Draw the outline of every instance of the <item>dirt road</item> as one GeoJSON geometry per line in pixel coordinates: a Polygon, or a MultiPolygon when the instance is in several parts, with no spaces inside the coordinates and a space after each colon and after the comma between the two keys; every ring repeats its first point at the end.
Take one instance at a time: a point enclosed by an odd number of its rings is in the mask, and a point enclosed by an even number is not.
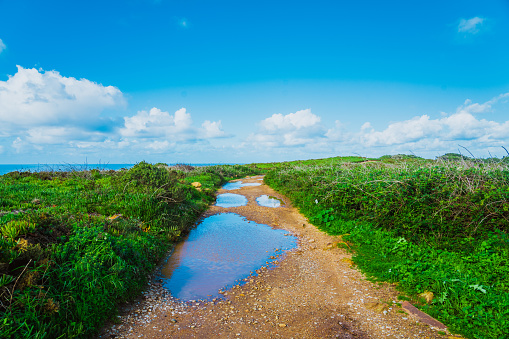
{"type": "MultiPolygon", "coordinates": [[[[212,206],[205,216],[226,212],[233,212],[244,216],[249,220],[287,230],[298,237],[298,248],[281,255],[282,259],[277,266],[258,270],[258,275],[251,277],[246,284],[232,288],[223,294],[224,298],[209,302],[183,302],[175,300],[155,279],[141,298],[123,308],[117,324],[110,326],[103,331],[101,338],[322,338],[448,338],[436,330],[410,316],[396,303],[398,292],[389,284],[379,285],[364,280],[362,274],[352,266],[351,256],[344,250],[334,245],[342,239],[326,235],[310,224],[290,203],[287,198],[278,194],[265,184],[260,186],[249,186],[229,192],[246,196],[248,200],[247,206],[231,208],[212,206]],[[276,208],[260,207],[254,199],[263,194],[275,196],[284,201],[284,206],[276,208]]],[[[257,176],[242,182],[261,182],[257,176]]]]}

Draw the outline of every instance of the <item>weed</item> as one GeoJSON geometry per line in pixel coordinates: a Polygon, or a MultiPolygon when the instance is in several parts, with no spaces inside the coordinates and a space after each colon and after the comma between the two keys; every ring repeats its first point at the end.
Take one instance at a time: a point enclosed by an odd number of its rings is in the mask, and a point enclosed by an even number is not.
{"type": "MultiPolygon", "coordinates": [[[[375,161],[352,164],[334,160],[317,163],[297,163],[273,166],[265,177],[265,182],[290,198],[313,223],[330,234],[343,235],[342,239],[354,245],[345,248],[354,250],[354,261],[372,280],[396,283],[398,288],[416,302],[420,300],[422,309],[447,324],[450,329],[471,338],[496,338],[509,337],[509,284],[507,280],[509,273],[509,171],[506,161],[486,161],[448,154],[432,162],[414,157],[386,156],[375,161]]],[[[403,295],[399,300],[408,300],[403,295]]]]}
{"type": "Polygon", "coordinates": [[[105,320],[115,315],[117,303],[131,298],[139,293],[159,259],[164,256],[172,243],[188,230],[212,200],[213,192],[229,177],[261,173],[255,168],[237,165],[214,166],[206,168],[181,167],[170,168],[164,164],[151,165],[145,162],[141,162],[129,170],[111,171],[90,170],[80,171],[72,169],[66,172],[48,170],[42,173],[14,172],[0,176],[0,338],[24,338],[91,337],[101,327],[105,320]],[[201,180],[207,191],[198,191],[188,183],[201,180]]]}

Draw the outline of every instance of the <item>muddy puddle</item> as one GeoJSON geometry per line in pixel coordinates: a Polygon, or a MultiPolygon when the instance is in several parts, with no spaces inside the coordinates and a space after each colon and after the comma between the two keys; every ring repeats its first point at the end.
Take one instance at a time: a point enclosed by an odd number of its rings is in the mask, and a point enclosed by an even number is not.
{"type": "Polygon", "coordinates": [[[161,271],[163,286],[169,290],[173,297],[183,300],[209,300],[220,296],[218,291],[243,282],[252,272],[272,262],[278,260],[283,251],[297,247],[297,238],[284,230],[274,229],[267,225],[255,223],[235,213],[222,213],[205,218],[196,228],[192,229],[187,238],[178,244],[161,271]]]}
{"type": "Polygon", "coordinates": [[[223,207],[223,208],[236,207],[243,206],[247,205],[248,200],[245,196],[237,194],[227,193],[223,193],[225,194],[221,194],[217,195],[216,200],[216,206],[223,207]]]}
{"type": "Polygon", "coordinates": [[[256,202],[261,206],[274,208],[279,207],[284,204],[282,200],[272,196],[267,195],[263,195],[257,198],[256,197],[256,202]]]}
{"type": "MultiPolygon", "coordinates": [[[[234,190],[239,189],[243,187],[252,186],[259,186],[262,184],[260,183],[242,183],[242,181],[238,181],[234,182],[230,182],[222,186],[222,189],[229,190],[234,190]]],[[[262,178],[261,180],[263,180],[262,178]]]]}

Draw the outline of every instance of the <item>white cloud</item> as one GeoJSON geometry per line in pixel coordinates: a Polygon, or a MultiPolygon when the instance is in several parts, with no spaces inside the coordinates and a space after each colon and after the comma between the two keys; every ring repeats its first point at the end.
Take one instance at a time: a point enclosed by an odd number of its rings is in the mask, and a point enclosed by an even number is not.
{"type": "MultiPolygon", "coordinates": [[[[487,149],[509,144],[509,121],[497,121],[487,118],[492,112],[504,117],[503,111],[508,109],[507,105],[509,93],[504,93],[485,102],[477,103],[467,100],[450,114],[445,113],[436,118],[426,114],[406,120],[392,122],[382,129],[377,129],[369,122],[364,123],[357,132],[349,130],[343,122],[336,120],[331,128],[325,129],[320,123],[321,119],[309,110],[301,111],[285,115],[277,114],[261,121],[259,131],[248,136],[245,140],[244,149],[255,146],[256,149],[263,149],[272,154],[291,154],[296,157],[302,153],[306,158],[318,153],[320,156],[359,153],[366,156],[370,153],[378,156],[384,154],[407,153],[411,150],[431,157],[451,151],[455,151],[460,144],[477,151],[487,153],[487,149]]],[[[505,116],[509,117],[509,111],[505,116]]]]}
{"type": "Polygon", "coordinates": [[[501,122],[477,118],[475,114],[482,114],[493,110],[493,105],[499,102],[505,103],[509,93],[504,93],[482,104],[476,103],[466,100],[464,104],[458,107],[455,113],[436,119],[432,119],[427,115],[418,116],[408,120],[391,123],[385,130],[377,131],[369,125],[362,128],[360,134],[360,140],[363,145],[369,147],[373,146],[410,145],[422,147],[449,147],[465,141],[469,142],[476,147],[485,147],[503,144],[509,142],[509,121],[501,122]]]}
{"type": "Polygon", "coordinates": [[[392,123],[384,130],[379,132],[369,127],[371,126],[364,125],[363,132],[361,136],[361,141],[367,146],[379,145],[380,144],[389,145],[406,143],[418,140],[424,137],[431,136],[439,132],[442,128],[441,124],[435,120],[431,120],[429,116],[425,115],[419,117],[415,117],[406,121],[392,123]]]}
{"type": "Polygon", "coordinates": [[[505,102],[509,97],[509,93],[503,93],[482,104],[474,103],[469,99],[466,100],[463,105],[459,106],[457,110],[457,114],[462,112],[474,114],[477,113],[485,113],[491,111],[493,105],[499,102],[505,102]]]}
{"type": "Polygon", "coordinates": [[[300,129],[313,126],[320,122],[321,118],[313,114],[309,108],[304,110],[300,110],[295,113],[290,113],[286,115],[278,114],[274,114],[270,117],[263,120],[260,124],[263,129],[267,131],[272,132],[284,130],[289,130],[300,129]]]}
{"type": "Polygon", "coordinates": [[[169,149],[170,147],[174,147],[175,145],[175,143],[171,143],[166,140],[164,141],[157,141],[157,140],[152,142],[147,145],[147,148],[151,149],[155,151],[165,151],[169,149]]]}
{"type": "Polygon", "coordinates": [[[140,111],[134,116],[124,118],[125,123],[123,128],[120,129],[120,133],[124,138],[133,137],[140,139],[152,139],[157,138],[172,141],[185,141],[190,142],[198,140],[215,138],[225,136],[225,132],[222,129],[220,121],[214,122],[207,120],[202,124],[202,128],[197,128],[193,126],[193,122],[190,113],[187,113],[185,108],[178,109],[173,116],[155,107],[147,111],[140,111]]]}
{"type": "Polygon", "coordinates": [[[42,124],[49,125],[79,125],[83,124],[88,125],[87,121],[99,117],[102,111],[108,108],[117,108],[126,105],[121,91],[117,88],[112,86],[104,86],[85,79],[78,80],[71,77],[64,77],[55,71],[39,71],[35,69],[26,69],[17,65],[18,71],[6,81],[0,81],[0,123],[22,126],[37,126],[42,124]]]}
{"type": "Polygon", "coordinates": [[[73,131],[71,129],[64,127],[38,127],[36,128],[32,128],[27,131],[28,136],[27,140],[35,144],[59,144],[68,140],[71,135],[73,135],[73,131]]]}
{"type": "Polygon", "coordinates": [[[16,153],[22,153],[25,149],[29,147],[29,144],[25,141],[23,140],[19,137],[18,137],[12,142],[11,146],[15,149],[16,153]]]}
{"type": "Polygon", "coordinates": [[[284,115],[282,114],[274,114],[270,117],[265,119],[260,122],[260,132],[252,134],[248,137],[248,142],[259,147],[279,147],[290,146],[288,147],[303,146],[313,143],[316,138],[323,138],[324,134],[324,129],[320,124],[321,118],[312,113],[310,109],[306,109],[284,115]]]}
{"type": "Polygon", "coordinates": [[[216,122],[212,122],[208,120],[207,120],[202,124],[202,128],[203,128],[205,132],[204,134],[204,138],[214,138],[221,137],[225,136],[225,132],[222,129],[222,125],[220,120],[216,122]]]}
{"type": "MultiPolygon", "coordinates": [[[[175,116],[172,116],[167,112],[162,111],[155,107],[147,111],[140,111],[135,115],[131,117],[124,117],[125,125],[120,132],[124,137],[142,137],[155,138],[163,136],[183,127],[181,126],[177,126],[175,116]]],[[[182,121],[182,117],[178,118],[182,121]]],[[[180,110],[176,112],[182,111],[180,110]]],[[[185,115],[185,108],[184,113],[185,115]]]]}
{"type": "Polygon", "coordinates": [[[0,81],[0,135],[4,138],[4,147],[8,145],[18,153],[31,152],[35,149],[42,150],[46,144],[56,150],[56,144],[60,147],[72,147],[71,142],[76,140],[97,141],[103,141],[108,133],[112,133],[114,128],[114,119],[108,116],[110,110],[115,110],[125,107],[125,100],[122,93],[118,88],[111,86],[104,86],[86,79],[79,79],[61,76],[59,72],[27,69],[17,65],[17,73],[9,77],[7,81],[0,81]]]}
{"type": "Polygon", "coordinates": [[[474,18],[466,19],[461,19],[458,25],[458,32],[463,33],[468,33],[475,34],[479,32],[479,26],[481,26],[486,19],[484,18],[476,17],[472,17],[474,18]]]}
{"type": "MultiPolygon", "coordinates": [[[[325,135],[329,140],[334,141],[345,141],[351,138],[351,133],[347,130],[345,125],[338,120],[336,120],[335,123],[334,127],[328,129],[325,135]]],[[[370,128],[369,122],[368,124],[367,128],[370,128]]]]}
{"type": "Polygon", "coordinates": [[[49,144],[47,145],[66,144],[72,141],[101,142],[106,138],[106,134],[99,131],[91,131],[79,128],[80,127],[43,126],[39,127],[30,128],[26,130],[26,140],[33,144],[40,145],[49,144]]]}
{"type": "Polygon", "coordinates": [[[201,125],[194,125],[190,114],[184,107],[171,114],[155,107],[147,111],[140,111],[133,115],[126,113],[126,101],[121,91],[114,86],[105,86],[88,80],[62,76],[59,72],[28,69],[18,66],[17,73],[9,77],[7,81],[0,81],[0,146],[8,155],[19,154],[34,154],[35,149],[56,154],[77,154],[104,153],[110,150],[124,151],[128,154],[147,154],[171,151],[198,149],[214,138],[223,138],[227,136],[223,130],[220,121],[205,120],[201,125]]]}
{"type": "Polygon", "coordinates": [[[6,49],[6,45],[5,44],[2,40],[1,38],[0,40],[0,53],[1,53],[6,49]]]}

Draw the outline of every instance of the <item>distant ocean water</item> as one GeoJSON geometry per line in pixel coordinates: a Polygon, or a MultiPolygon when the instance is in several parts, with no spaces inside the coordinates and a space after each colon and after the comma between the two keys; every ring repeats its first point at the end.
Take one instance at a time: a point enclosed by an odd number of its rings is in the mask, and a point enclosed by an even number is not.
{"type": "MultiPolygon", "coordinates": [[[[134,166],[134,164],[0,164],[0,175],[15,171],[28,171],[32,172],[47,171],[59,171],[82,170],[100,169],[101,170],[119,170],[123,168],[130,168],[134,166]]],[[[196,167],[211,166],[220,164],[188,164],[196,167]]]]}

